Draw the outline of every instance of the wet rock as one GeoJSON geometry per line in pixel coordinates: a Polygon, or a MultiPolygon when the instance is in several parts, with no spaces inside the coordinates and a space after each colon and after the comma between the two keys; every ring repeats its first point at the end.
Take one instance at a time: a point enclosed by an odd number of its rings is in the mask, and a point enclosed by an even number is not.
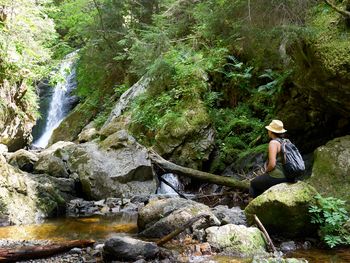
{"type": "Polygon", "coordinates": [[[241,208],[237,207],[228,208],[228,206],[221,205],[213,208],[212,211],[221,222],[221,225],[230,224],[240,225],[244,225],[247,226],[246,216],[245,216],[244,212],[241,208]]]}
{"type": "Polygon", "coordinates": [[[212,248],[221,253],[226,255],[242,257],[248,257],[259,254],[266,255],[266,244],[262,232],[258,229],[254,227],[247,227],[240,225],[227,224],[223,226],[218,227],[214,226],[206,229],[207,237],[207,241],[211,246],[212,248]]]}
{"type": "Polygon", "coordinates": [[[324,196],[332,196],[344,200],[348,209],[350,209],[350,197],[348,189],[350,188],[350,179],[349,175],[350,169],[350,136],[346,136],[337,138],[327,143],[327,144],[316,149],[314,153],[314,163],[311,177],[306,181],[316,188],[318,192],[324,196]]]}
{"type": "Polygon", "coordinates": [[[285,242],[281,243],[280,248],[280,250],[284,252],[288,252],[293,251],[297,249],[297,247],[294,241],[287,241],[289,242],[285,242]]]}
{"type": "Polygon", "coordinates": [[[168,199],[153,199],[144,207],[139,210],[138,223],[139,231],[143,231],[139,234],[148,237],[160,238],[180,227],[190,219],[201,213],[206,213],[210,216],[208,221],[204,217],[192,225],[192,230],[204,228],[214,225],[219,225],[220,222],[211,211],[208,206],[189,200],[177,198],[170,198],[168,199]]]}
{"type": "Polygon", "coordinates": [[[31,152],[24,150],[25,149],[21,149],[11,154],[11,155],[8,162],[12,165],[22,170],[22,171],[31,172],[33,171],[34,164],[38,161],[38,156],[31,152]]]}
{"type": "Polygon", "coordinates": [[[295,258],[291,258],[273,257],[254,257],[252,263],[308,263],[308,261],[304,259],[295,258]]]}
{"type": "Polygon", "coordinates": [[[272,187],[261,195],[251,201],[244,210],[247,217],[248,223],[253,224],[254,220],[253,215],[256,214],[269,233],[277,233],[291,237],[299,236],[303,236],[316,233],[315,228],[310,222],[310,216],[308,212],[308,208],[314,201],[314,197],[318,192],[310,185],[301,181],[294,184],[284,183],[276,185],[272,187]]]}
{"type": "Polygon", "coordinates": [[[139,240],[130,237],[124,236],[125,237],[118,236],[120,237],[115,237],[108,239],[105,243],[103,251],[103,256],[105,260],[118,260],[135,261],[141,259],[152,259],[156,258],[159,252],[159,248],[155,243],[151,242],[147,242],[139,240]]]}

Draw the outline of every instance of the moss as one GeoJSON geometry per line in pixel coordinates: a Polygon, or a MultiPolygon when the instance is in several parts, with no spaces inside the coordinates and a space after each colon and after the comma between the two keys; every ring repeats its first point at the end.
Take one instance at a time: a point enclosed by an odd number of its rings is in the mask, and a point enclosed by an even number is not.
{"type": "Polygon", "coordinates": [[[316,57],[322,65],[325,70],[334,76],[339,76],[349,78],[350,74],[349,70],[350,64],[350,44],[349,40],[350,34],[350,29],[346,27],[346,25],[341,15],[330,8],[326,8],[324,5],[319,5],[309,17],[308,26],[314,30],[315,34],[312,34],[309,40],[313,48],[316,57]]]}

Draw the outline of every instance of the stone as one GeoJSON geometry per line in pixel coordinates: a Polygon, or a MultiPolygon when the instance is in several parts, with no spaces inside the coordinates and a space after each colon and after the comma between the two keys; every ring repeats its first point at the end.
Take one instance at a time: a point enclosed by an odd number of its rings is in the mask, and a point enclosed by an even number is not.
{"type": "Polygon", "coordinates": [[[246,216],[245,216],[244,212],[240,207],[236,207],[228,208],[228,206],[220,205],[213,208],[212,211],[221,222],[221,225],[230,224],[243,225],[247,226],[246,216]]]}
{"type": "Polygon", "coordinates": [[[169,198],[167,199],[156,199],[152,200],[144,207],[139,210],[138,222],[138,226],[141,236],[156,238],[160,238],[168,234],[178,228],[197,215],[203,213],[209,214],[209,220],[202,218],[191,226],[192,231],[199,229],[206,228],[213,225],[220,225],[220,222],[211,211],[209,207],[203,204],[195,202],[195,201],[178,198],[169,198]]]}
{"type": "Polygon", "coordinates": [[[94,140],[95,139],[99,136],[97,129],[94,127],[94,123],[92,122],[90,122],[80,133],[78,136],[78,142],[81,143],[82,143],[94,140]]]}
{"type": "Polygon", "coordinates": [[[254,224],[254,214],[256,214],[269,233],[276,233],[290,237],[310,235],[316,235],[315,227],[310,222],[310,216],[308,212],[308,207],[314,203],[314,196],[318,193],[311,185],[300,181],[293,184],[285,183],[279,184],[272,187],[256,198],[252,200],[244,210],[249,224],[254,224]]]}
{"type": "Polygon", "coordinates": [[[57,216],[59,212],[61,212],[65,205],[65,201],[61,194],[54,184],[48,180],[44,181],[41,176],[28,174],[0,160],[0,169],[1,173],[0,180],[0,218],[8,218],[8,221],[13,224],[28,224],[41,222],[44,217],[57,216]]]}
{"type": "Polygon", "coordinates": [[[254,227],[248,227],[241,225],[227,224],[227,225],[216,227],[217,226],[210,227],[206,229],[207,241],[214,250],[220,253],[231,256],[246,257],[250,257],[259,254],[266,255],[266,244],[262,232],[258,229],[254,227]]]}
{"type": "Polygon", "coordinates": [[[105,260],[116,260],[131,261],[135,261],[141,259],[148,259],[146,260],[154,259],[157,257],[160,250],[156,244],[152,242],[147,242],[139,240],[130,237],[124,236],[122,237],[120,236],[110,238],[106,241],[103,250],[103,256],[105,260]]]}
{"type": "Polygon", "coordinates": [[[9,159],[8,163],[16,167],[17,167],[23,171],[32,172],[33,170],[34,165],[38,160],[38,156],[35,154],[31,152],[27,151],[23,149],[21,149],[13,153],[9,159]]]}
{"type": "Polygon", "coordinates": [[[60,177],[67,178],[69,177],[69,173],[68,173],[64,163],[61,159],[53,155],[44,155],[39,158],[39,160],[35,163],[34,168],[34,172],[37,173],[45,173],[50,175],[51,176],[59,178],[60,177]]]}
{"type": "Polygon", "coordinates": [[[289,242],[285,242],[281,243],[280,248],[280,250],[284,252],[288,252],[293,251],[297,249],[296,245],[294,241],[287,241],[289,242]]]}
{"type": "Polygon", "coordinates": [[[316,188],[319,193],[325,197],[329,197],[331,196],[346,201],[346,206],[349,211],[350,209],[350,197],[348,189],[350,188],[350,147],[350,136],[339,137],[328,142],[327,144],[316,149],[314,153],[314,162],[311,177],[306,181],[316,188]]]}
{"type": "Polygon", "coordinates": [[[8,147],[6,145],[2,144],[0,144],[0,155],[2,155],[8,152],[8,147]]]}
{"type": "Polygon", "coordinates": [[[106,150],[102,149],[94,142],[84,143],[84,144],[68,146],[61,150],[64,156],[67,156],[67,166],[70,172],[78,174],[82,186],[82,190],[85,196],[91,200],[100,200],[111,196],[118,197],[122,197],[126,198],[135,195],[148,195],[156,191],[156,183],[154,179],[150,161],[148,157],[147,149],[136,143],[129,144],[125,147],[118,149],[110,149],[106,150]]]}

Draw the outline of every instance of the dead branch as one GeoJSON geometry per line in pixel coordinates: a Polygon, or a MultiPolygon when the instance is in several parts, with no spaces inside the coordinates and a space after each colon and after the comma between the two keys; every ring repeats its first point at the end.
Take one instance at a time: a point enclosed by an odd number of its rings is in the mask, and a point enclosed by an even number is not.
{"type": "Polygon", "coordinates": [[[337,12],[346,17],[346,18],[350,18],[350,12],[342,9],[337,6],[329,0],[324,0],[324,2],[337,12]]]}

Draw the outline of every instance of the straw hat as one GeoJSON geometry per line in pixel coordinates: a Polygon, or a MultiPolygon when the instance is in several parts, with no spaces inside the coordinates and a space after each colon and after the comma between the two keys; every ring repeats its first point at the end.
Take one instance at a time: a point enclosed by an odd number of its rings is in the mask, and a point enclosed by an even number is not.
{"type": "Polygon", "coordinates": [[[266,129],[271,131],[275,133],[286,133],[284,132],[288,131],[283,128],[283,122],[279,120],[272,120],[272,122],[267,126],[265,126],[266,129]]]}

